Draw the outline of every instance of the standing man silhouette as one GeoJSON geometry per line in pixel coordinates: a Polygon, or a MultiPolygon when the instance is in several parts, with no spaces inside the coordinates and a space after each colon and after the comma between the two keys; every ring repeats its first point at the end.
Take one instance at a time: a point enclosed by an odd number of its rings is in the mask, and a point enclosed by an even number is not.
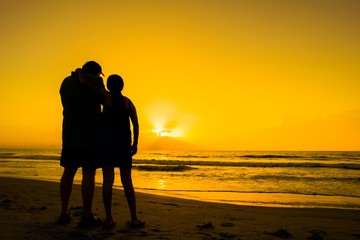
{"type": "MultiPolygon", "coordinates": [[[[60,225],[69,223],[71,219],[71,215],[69,211],[69,203],[75,174],[80,166],[82,169],[82,182],[81,186],[83,206],[83,212],[78,226],[89,227],[101,225],[103,222],[92,213],[92,204],[95,186],[95,178],[96,168],[99,168],[96,158],[99,127],[101,111],[100,99],[88,92],[80,82],[77,73],[72,72],[72,74],[64,79],[61,85],[60,92],[63,109],[62,149],[60,164],[64,169],[60,183],[61,213],[57,221],[60,225]]],[[[96,76],[91,79],[96,86],[105,89],[102,78],[99,78],[102,73],[102,68],[97,62],[89,61],[84,64],[82,68],[86,74],[96,76]]]]}

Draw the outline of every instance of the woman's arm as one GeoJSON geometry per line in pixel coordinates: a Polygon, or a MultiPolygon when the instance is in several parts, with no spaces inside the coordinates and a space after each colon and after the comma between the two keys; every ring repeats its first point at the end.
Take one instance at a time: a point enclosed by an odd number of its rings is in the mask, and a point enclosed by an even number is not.
{"type": "Polygon", "coordinates": [[[89,81],[89,77],[91,76],[88,76],[84,73],[82,69],[78,68],[76,71],[79,77],[81,84],[83,84],[87,90],[99,98],[104,105],[110,105],[111,103],[111,95],[109,92],[102,88],[100,88],[96,86],[89,81]]]}
{"type": "Polygon", "coordinates": [[[139,136],[139,126],[137,114],[136,109],[132,102],[130,100],[130,117],[133,127],[133,141],[131,149],[132,151],[132,155],[135,155],[137,152],[137,148],[139,136]]]}

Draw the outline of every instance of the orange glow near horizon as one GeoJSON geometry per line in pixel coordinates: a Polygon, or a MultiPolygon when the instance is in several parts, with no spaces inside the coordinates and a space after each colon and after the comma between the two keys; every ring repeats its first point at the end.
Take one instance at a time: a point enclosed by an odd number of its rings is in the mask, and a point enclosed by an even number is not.
{"type": "Polygon", "coordinates": [[[0,82],[0,106],[2,113],[0,120],[0,147],[61,147],[62,110],[59,93],[60,84],[66,76],[89,60],[99,61],[106,77],[114,73],[122,75],[125,83],[123,94],[133,101],[138,112],[140,127],[140,145],[150,145],[156,135],[173,138],[174,145],[178,140],[211,150],[360,150],[360,73],[358,69],[360,60],[360,33],[358,29],[360,22],[360,2],[355,0],[303,1],[246,1],[241,0],[213,1],[209,0],[189,1],[109,1],[101,2],[63,1],[59,2],[40,0],[19,4],[10,0],[1,2],[4,10],[1,19],[2,38],[0,64],[2,75],[0,82]]]}

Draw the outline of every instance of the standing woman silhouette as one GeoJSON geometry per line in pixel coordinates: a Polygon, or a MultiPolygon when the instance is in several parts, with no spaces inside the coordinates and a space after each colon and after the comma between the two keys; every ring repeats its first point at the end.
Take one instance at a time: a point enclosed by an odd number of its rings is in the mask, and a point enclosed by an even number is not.
{"type": "Polygon", "coordinates": [[[100,98],[103,105],[102,119],[100,137],[100,150],[101,164],[103,172],[103,201],[106,214],[106,218],[104,222],[104,228],[112,228],[116,224],[112,216],[112,191],[114,180],[114,168],[119,166],[121,180],[131,215],[131,219],[128,223],[130,227],[141,227],[146,224],[137,217],[136,208],[136,202],[135,193],[132,181],[131,173],[132,165],[132,156],[137,153],[137,149],[139,134],[139,125],[135,106],[130,99],[122,95],[122,91],[124,86],[124,81],[120,76],[115,74],[108,77],[107,82],[107,87],[109,92],[103,89],[97,87],[90,82],[88,76],[84,74],[82,69],[77,70],[81,82],[88,90],[96,95],[100,98]],[[133,137],[131,130],[131,123],[133,128],[133,137]]]}

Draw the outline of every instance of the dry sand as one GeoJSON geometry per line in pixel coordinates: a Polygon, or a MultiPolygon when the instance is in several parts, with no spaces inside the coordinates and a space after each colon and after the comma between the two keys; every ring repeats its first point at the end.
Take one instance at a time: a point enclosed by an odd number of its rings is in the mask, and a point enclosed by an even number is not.
{"type": "MultiPolygon", "coordinates": [[[[15,239],[120,239],[182,239],[186,240],[205,239],[213,240],[228,239],[280,239],[288,237],[290,239],[340,239],[360,239],[360,211],[352,210],[308,208],[291,208],[257,207],[204,202],[137,193],[138,214],[146,223],[145,228],[133,229],[127,227],[126,222],[129,218],[129,213],[122,190],[115,190],[113,198],[113,212],[117,226],[110,230],[104,230],[100,227],[89,229],[82,229],[77,227],[78,218],[81,211],[81,194],[79,185],[74,185],[71,201],[72,212],[74,216],[70,224],[64,226],[56,224],[60,208],[59,183],[11,178],[0,178],[0,240],[15,239]]],[[[101,188],[97,187],[94,200],[93,211],[101,218],[105,217],[101,197],[101,188]]]]}

